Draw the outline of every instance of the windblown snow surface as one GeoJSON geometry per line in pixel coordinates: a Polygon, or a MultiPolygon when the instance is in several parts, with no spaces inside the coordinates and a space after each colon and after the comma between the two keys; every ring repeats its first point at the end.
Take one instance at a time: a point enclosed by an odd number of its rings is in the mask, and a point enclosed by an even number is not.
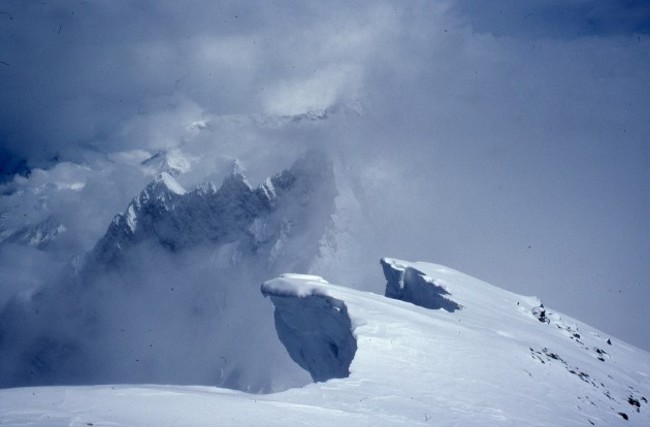
{"type": "MultiPolygon", "coordinates": [[[[346,346],[357,346],[349,367],[349,375],[269,394],[253,394],[212,387],[149,385],[56,386],[6,389],[0,391],[0,426],[42,426],[261,425],[294,426],[369,425],[506,425],[521,426],[650,425],[648,402],[650,395],[650,355],[573,319],[545,307],[537,298],[516,295],[441,265],[420,262],[414,263],[385,258],[382,263],[392,298],[334,285],[317,276],[283,275],[263,283],[262,290],[267,304],[276,308],[276,319],[283,316],[289,328],[297,333],[312,331],[317,324],[317,334],[305,334],[297,340],[313,340],[305,357],[335,363],[335,353],[346,346]],[[421,299],[396,298],[395,289],[426,287],[428,283],[435,291],[414,293],[439,298],[441,293],[447,303],[436,310],[421,299]],[[343,330],[349,316],[349,336],[343,330]]],[[[331,377],[340,376],[341,370],[331,370],[331,377]]]]}

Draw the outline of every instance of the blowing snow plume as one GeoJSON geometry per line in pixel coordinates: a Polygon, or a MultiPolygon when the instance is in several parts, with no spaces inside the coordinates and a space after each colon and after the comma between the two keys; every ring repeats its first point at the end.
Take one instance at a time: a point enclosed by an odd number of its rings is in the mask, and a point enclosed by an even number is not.
{"type": "Polygon", "coordinates": [[[274,331],[272,310],[259,294],[257,284],[284,271],[307,271],[319,253],[319,245],[328,229],[336,195],[331,162],[320,153],[311,152],[255,188],[250,185],[239,168],[235,168],[218,190],[213,184],[205,184],[189,192],[183,189],[170,174],[162,173],[131,201],[124,213],[117,215],[104,236],[84,259],[62,277],[32,294],[15,297],[0,315],[0,385],[4,387],[43,384],[144,383],[203,384],[257,392],[275,391],[309,383],[309,376],[290,359],[274,331]]]}

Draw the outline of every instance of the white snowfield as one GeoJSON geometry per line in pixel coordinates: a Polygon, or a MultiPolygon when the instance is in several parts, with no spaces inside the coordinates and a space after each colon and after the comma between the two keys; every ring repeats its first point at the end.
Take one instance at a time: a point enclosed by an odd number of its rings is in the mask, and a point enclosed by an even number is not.
{"type": "Polygon", "coordinates": [[[613,338],[582,323],[544,308],[536,298],[518,296],[441,265],[384,259],[383,265],[396,271],[408,271],[446,292],[444,297],[461,307],[453,310],[424,308],[408,302],[329,284],[319,277],[288,274],[263,284],[263,291],[270,295],[301,299],[316,295],[342,302],[347,310],[358,346],[347,378],[333,379],[278,393],[261,395],[208,387],[144,385],[105,385],[78,387],[37,387],[0,390],[0,426],[399,426],[427,425],[446,426],[569,426],[650,425],[650,413],[647,400],[650,396],[650,354],[613,338]]]}

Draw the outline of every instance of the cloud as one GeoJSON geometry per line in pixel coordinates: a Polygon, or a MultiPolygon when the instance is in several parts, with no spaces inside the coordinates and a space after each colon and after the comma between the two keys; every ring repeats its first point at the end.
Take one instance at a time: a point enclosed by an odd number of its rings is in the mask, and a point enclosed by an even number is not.
{"type": "Polygon", "coordinates": [[[282,81],[274,84],[266,90],[262,103],[265,112],[276,115],[295,115],[311,111],[325,110],[345,98],[353,100],[359,96],[354,96],[357,91],[360,71],[353,67],[338,66],[319,71],[314,76],[305,80],[282,81]]]}
{"type": "Polygon", "coordinates": [[[3,80],[11,82],[0,89],[2,97],[0,137],[10,153],[34,166],[42,166],[56,159],[79,161],[77,150],[88,147],[102,151],[115,151],[115,147],[140,146],[148,141],[121,138],[119,132],[133,117],[172,114],[183,104],[192,104],[202,111],[215,114],[240,114],[268,111],[294,112],[304,107],[324,108],[345,92],[357,90],[361,61],[374,50],[378,32],[389,24],[369,4],[342,14],[334,3],[326,6],[282,3],[274,6],[254,6],[237,2],[229,3],[195,2],[192,7],[169,2],[141,2],[138,7],[91,3],[39,4],[8,2],[3,6],[13,19],[1,25],[2,37],[8,41],[2,60],[9,64],[1,69],[3,80]]]}

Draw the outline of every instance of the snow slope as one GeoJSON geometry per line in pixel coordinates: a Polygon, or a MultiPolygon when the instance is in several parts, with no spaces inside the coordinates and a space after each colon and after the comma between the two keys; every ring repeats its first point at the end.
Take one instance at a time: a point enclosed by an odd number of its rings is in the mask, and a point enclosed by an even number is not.
{"type": "Polygon", "coordinates": [[[0,426],[73,426],[228,425],[329,426],[344,422],[353,425],[504,425],[521,426],[650,425],[647,399],[650,395],[650,355],[573,319],[547,309],[536,298],[519,296],[440,265],[384,259],[382,263],[390,287],[408,282],[429,283],[445,291],[445,297],[459,306],[453,310],[425,308],[406,301],[337,286],[311,276],[284,275],[263,284],[262,291],[270,297],[292,298],[299,305],[315,295],[339,302],[305,312],[302,320],[307,330],[321,310],[346,309],[357,348],[347,376],[267,395],[252,394],[209,387],[188,387],[155,385],[21,388],[0,390],[0,426]]]}

